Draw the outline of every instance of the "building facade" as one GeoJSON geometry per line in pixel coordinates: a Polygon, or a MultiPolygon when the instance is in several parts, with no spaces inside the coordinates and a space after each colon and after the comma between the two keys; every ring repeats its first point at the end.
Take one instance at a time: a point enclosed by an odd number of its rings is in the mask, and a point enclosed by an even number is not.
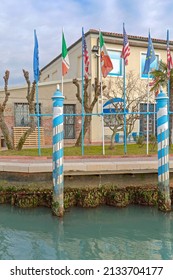
{"type": "MultiPolygon", "coordinates": [[[[77,88],[73,83],[73,79],[78,79],[81,90],[82,72],[82,37],[68,48],[68,52],[70,63],[70,68],[68,72],[64,77],[63,82],[63,93],[65,98],[64,103],[64,113],[68,115],[64,117],[64,134],[65,144],[74,144],[79,134],[81,127],[81,115],[73,116],[81,113],[81,105],[76,97],[77,88]]],[[[44,138],[42,143],[45,145],[51,145],[52,141],[52,97],[56,89],[58,83],[61,91],[62,75],[62,59],[61,54],[41,69],[41,73],[39,85],[39,105],[41,114],[47,114],[40,118],[41,126],[43,129],[44,138]]],[[[10,97],[5,115],[7,123],[13,134],[15,134],[15,127],[27,127],[28,117],[28,112],[26,96],[27,87],[21,87],[15,88],[10,88],[10,97]]],[[[126,66],[126,74],[133,72],[142,81],[146,83],[149,77],[143,74],[143,70],[145,61],[148,44],[148,37],[132,36],[128,35],[130,50],[130,55],[128,58],[128,66],[126,66]]],[[[123,38],[122,34],[102,32],[108,52],[113,64],[113,69],[106,78],[102,78],[102,83],[107,85],[109,81],[114,81],[118,77],[123,79],[123,62],[121,58],[121,54],[123,42],[123,38]]],[[[85,35],[86,42],[89,55],[89,83],[88,90],[91,102],[94,95],[94,83],[96,78],[100,81],[101,74],[99,60],[99,30],[89,30],[85,35]]],[[[85,143],[102,143],[102,120],[101,116],[93,115],[90,127],[85,138],[85,143]]],[[[167,58],[166,45],[166,40],[152,39],[156,57],[156,59],[150,67],[157,68],[159,60],[166,62],[167,58]]],[[[146,131],[146,118],[143,114],[143,117],[135,123],[134,132],[138,133],[146,131]]],[[[102,110],[102,101],[100,97],[93,110],[93,114],[99,114],[102,110]]],[[[109,128],[105,126],[104,130],[105,140],[109,141],[111,133],[109,128]]],[[[154,134],[155,125],[153,125],[154,119],[150,117],[150,134],[154,134]]],[[[150,110],[155,111],[154,95],[150,100],[150,110]]],[[[145,112],[146,108],[146,99],[140,105],[139,111],[145,112]]],[[[1,90],[1,102],[3,99],[3,90],[1,90]]],[[[170,49],[172,48],[173,42],[170,42],[170,49]]],[[[2,134],[0,139],[4,140],[2,134]]],[[[107,101],[106,97],[103,102],[107,101]]]]}

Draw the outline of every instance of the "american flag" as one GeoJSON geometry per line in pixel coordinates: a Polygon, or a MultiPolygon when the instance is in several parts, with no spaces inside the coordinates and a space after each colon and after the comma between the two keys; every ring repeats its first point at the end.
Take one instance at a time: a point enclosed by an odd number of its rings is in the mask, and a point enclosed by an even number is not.
{"type": "Polygon", "coordinates": [[[82,27],[82,37],[83,47],[82,45],[83,51],[84,66],[85,72],[85,78],[88,79],[89,73],[89,56],[86,43],[84,32],[84,31],[82,27]]]}
{"type": "Polygon", "coordinates": [[[167,76],[169,80],[170,76],[170,72],[172,68],[173,70],[173,64],[172,57],[170,51],[169,45],[167,43],[167,76]]]}
{"type": "Polygon", "coordinates": [[[130,49],[128,39],[124,26],[124,23],[123,26],[123,47],[121,55],[122,58],[124,59],[125,65],[128,65],[128,57],[130,54],[130,49]]]}

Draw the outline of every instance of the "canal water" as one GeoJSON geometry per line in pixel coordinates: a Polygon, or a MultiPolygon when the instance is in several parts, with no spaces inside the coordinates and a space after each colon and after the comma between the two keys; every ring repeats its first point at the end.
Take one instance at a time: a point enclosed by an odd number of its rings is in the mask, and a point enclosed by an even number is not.
{"type": "Polygon", "coordinates": [[[59,219],[51,214],[51,210],[47,208],[25,209],[21,209],[7,205],[0,205],[0,260],[38,260],[51,259],[72,260],[82,259],[89,260],[106,260],[123,259],[127,260],[136,259],[150,260],[154,259],[173,260],[173,212],[167,213],[160,212],[155,208],[135,206],[131,206],[122,209],[106,206],[93,209],[72,208],[66,212],[63,219],[59,219]]]}

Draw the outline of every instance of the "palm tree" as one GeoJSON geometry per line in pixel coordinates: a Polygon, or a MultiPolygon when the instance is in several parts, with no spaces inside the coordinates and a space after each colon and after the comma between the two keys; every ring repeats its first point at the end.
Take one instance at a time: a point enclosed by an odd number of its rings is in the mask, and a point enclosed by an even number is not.
{"type": "MultiPolygon", "coordinates": [[[[169,104],[168,110],[171,112],[173,112],[173,69],[171,69],[170,74],[170,79],[168,79],[168,72],[167,63],[160,61],[159,64],[158,70],[155,70],[151,71],[151,75],[153,76],[153,80],[151,89],[149,90],[152,91],[157,92],[160,88],[161,85],[163,88],[167,88],[168,82],[169,81],[170,81],[170,85],[169,104]]],[[[169,120],[169,145],[173,144],[172,143],[172,138],[173,120],[173,115],[171,114],[170,113],[169,120]]]]}

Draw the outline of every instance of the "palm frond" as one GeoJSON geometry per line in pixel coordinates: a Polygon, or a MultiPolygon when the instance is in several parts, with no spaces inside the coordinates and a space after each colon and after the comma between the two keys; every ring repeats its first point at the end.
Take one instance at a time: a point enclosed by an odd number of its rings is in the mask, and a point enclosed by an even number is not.
{"type": "Polygon", "coordinates": [[[168,79],[167,76],[167,64],[161,60],[159,63],[158,69],[155,69],[149,73],[152,75],[152,85],[150,90],[151,92],[156,91],[158,91],[160,87],[160,86],[165,87],[167,84],[168,79]]]}

